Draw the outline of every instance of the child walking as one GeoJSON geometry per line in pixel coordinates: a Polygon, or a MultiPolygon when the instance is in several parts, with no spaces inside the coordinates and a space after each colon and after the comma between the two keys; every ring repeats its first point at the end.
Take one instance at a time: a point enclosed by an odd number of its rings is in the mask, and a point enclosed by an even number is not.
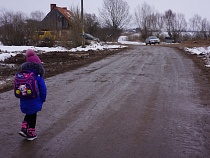
{"type": "Polygon", "coordinates": [[[38,83],[39,95],[35,98],[20,98],[20,108],[23,114],[24,113],[25,115],[22,124],[21,130],[19,132],[20,135],[24,137],[26,137],[26,139],[31,141],[37,138],[37,134],[35,132],[36,122],[37,116],[37,112],[40,111],[41,111],[43,103],[45,102],[47,93],[47,90],[45,82],[43,78],[45,71],[43,67],[40,59],[31,48],[26,51],[26,62],[21,65],[21,70],[28,70],[34,73],[35,73],[37,82],[38,83]]]}

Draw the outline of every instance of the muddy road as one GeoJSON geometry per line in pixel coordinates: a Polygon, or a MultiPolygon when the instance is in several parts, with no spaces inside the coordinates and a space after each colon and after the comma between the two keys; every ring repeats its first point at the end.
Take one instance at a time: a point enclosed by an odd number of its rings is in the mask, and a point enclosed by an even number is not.
{"type": "Polygon", "coordinates": [[[43,110],[38,113],[37,124],[37,131],[38,137],[35,141],[29,142],[18,135],[18,133],[23,116],[19,109],[18,99],[14,98],[12,91],[5,92],[0,94],[0,115],[1,119],[0,124],[0,157],[5,158],[9,157],[34,158],[40,157],[47,158],[57,157],[64,158],[206,158],[210,157],[210,118],[209,85],[208,81],[192,60],[175,49],[171,48],[156,46],[136,46],[131,49],[127,50],[93,63],[88,66],[52,77],[46,79],[48,90],[47,102],[43,105],[43,110]]]}

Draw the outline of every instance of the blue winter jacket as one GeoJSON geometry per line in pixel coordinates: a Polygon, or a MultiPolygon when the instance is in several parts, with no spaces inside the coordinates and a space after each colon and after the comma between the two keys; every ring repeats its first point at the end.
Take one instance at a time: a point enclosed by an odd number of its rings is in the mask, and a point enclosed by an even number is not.
{"type": "Polygon", "coordinates": [[[20,99],[20,107],[21,111],[25,114],[34,114],[38,112],[39,111],[41,111],[43,103],[45,102],[47,94],[47,90],[45,82],[43,78],[45,71],[43,67],[39,64],[26,62],[21,65],[21,70],[29,70],[34,72],[37,76],[37,81],[39,88],[40,95],[38,97],[31,99],[20,99]]]}

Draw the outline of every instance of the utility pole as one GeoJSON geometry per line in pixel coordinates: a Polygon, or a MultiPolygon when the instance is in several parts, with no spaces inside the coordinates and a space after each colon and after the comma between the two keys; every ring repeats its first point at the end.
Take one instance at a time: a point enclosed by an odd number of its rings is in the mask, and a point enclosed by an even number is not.
{"type": "Polygon", "coordinates": [[[84,49],[85,45],[85,37],[84,24],[84,19],[83,6],[83,0],[81,0],[81,18],[82,32],[82,46],[84,49]]]}

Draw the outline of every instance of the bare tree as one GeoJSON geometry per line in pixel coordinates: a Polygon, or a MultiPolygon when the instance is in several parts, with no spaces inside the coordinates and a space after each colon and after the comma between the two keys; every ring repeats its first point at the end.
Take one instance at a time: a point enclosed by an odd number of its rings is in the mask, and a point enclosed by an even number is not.
{"type": "Polygon", "coordinates": [[[190,22],[189,20],[190,26],[190,30],[193,31],[200,31],[201,30],[201,26],[202,18],[200,15],[196,14],[191,18],[190,17],[190,22]]]}
{"type": "Polygon", "coordinates": [[[185,17],[185,15],[181,13],[177,13],[175,19],[175,25],[174,23],[175,27],[175,30],[179,32],[184,31],[188,30],[187,29],[187,23],[185,17]]]}
{"type": "Polygon", "coordinates": [[[1,39],[0,39],[3,44],[10,45],[21,45],[25,43],[24,27],[25,23],[25,16],[23,13],[19,12],[13,13],[15,12],[3,10],[0,13],[0,22],[1,30],[0,28],[1,39]]]}
{"type": "Polygon", "coordinates": [[[156,25],[158,37],[163,30],[164,26],[164,18],[162,14],[160,13],[156,13],[156,25]]]}
{"type": "Polygon", "coordinates": [[[97,36],[97,32],[99,27],[99,24],[98,19],[95,14],[88,14],[86,13],[84,17],[85,32],[89,32],[88,33],[93,35],[96,36],[97,36]]]}
{"type": "Polygon", "coordinates": [[[128,25],[131,19],[131,16],[129,12],[129,8],[130,8],[127,2],[123,0],[103,0],[103,7],[100,11],[99,9],[99,14],[102,20],[102,23],[104,26],[112,29],[112,36],[113,38],[117,38],[118,37],[121,30],[122,29],[127,25],[128,25]]]}
{"type": "Polygon", "coordinates": [[[156,12],[151,12],[151,15],[146,19],[150,22],[148,22],[150,30],[149,33],[151,35],[156,35],[158,38],[163,30],[164,26],[164,19],[163,15],[157,12],[155,13],[156,12]]]}
{"type": "Polygon", "coordinates": [[[187,29],[187,24],[184,14],[180,13],[176,13],[178,14],[175,14],[173,23],[172,24],[172,34],[175,41],[182,40],[180,39],[181,37],[181,32],[186,31],[187,29]]]}
{"type": "Polygon", "coordinates": [[[164,16],[165,22],[165,26],[168,33],[169,37],[173,38],[176,41],[180,41],[181,39],[181,32],[186,31],[187,29],[187,23],[185,17],[185,15],[181,13],[175,13],[171,10],[167,10],[169,11],[166,11],[164,16]]]}
{"type": "Polygon", "coordinates": [[[202,21],[202,17],[197,14],[195,15],[191,18],[190,19],[189,21],[190,31],[193,31],[194,33],[194,37],[196,38],[200,38],[199,35],[200,37],[201,25],[202,21]]]}
{"type": "Polygon", "coordinates": [[[190,28],[189,30],[194,32],[194,38],[208,38],[210,35],[210,23],[206,18],[202,19],[202,17],[200,15],[196,14],[191,18],[190,17],[189,24],[190,28]]]}
{"type": "Polygon", "coordinates": [[[31,12],[30,16],[30,20],[31,19],[38,21],[42,21],[44,19],[45,15],[42,11],[33,11],[35,12],[31,12]]]}
{"type": "Polygon", "coordinates": [[[145,2],[141,5],[143,6],[137,6],[136,10],[135,11],[135,20],[137,24],[140,29],[140,32],[143,39],[147,38],[147,36],[151,35],[153,31],[157,28],[156,21],[157,21],[154,10],[152,7],[145,2]]]}
{"type": "Polygon", "coordinates": [[[70,9],[72,14],[71,15],[70,33],[69,40],[72,41],[73,46],[77,46],[81,45],[82,36],[80,36],[81,34],[82,29],[81,24],[81,11],[79,7],[73,7],[73,5],[70,9]]]}
{"type": "Polygon", "coordinates": [[[210,38],[210,21],[208,21],[207,32],[208,30],[208,38],[210,38]]]}
{"type": "MultiPolygon", "coordinates": [[[[72,6],[70,10],[71,10],[71,14],[70,27],[69,32],[71,33],[65,38],[69,38],[66,40],[70,40],[72,42],[72,46],[77,46],[81,45],[82,41],[82,37],[81,30],[82,32],[81,19],[81,11],[79,7],[76,7],[72,6]]],[[[98,19],[95,14],[90,14],[84,13],[84,20],[85,32],[89,33],[95,36],[97,33],[99,25],[98,19]]]]}
{"type": "Polygon", "coordinates": [[[42,31],[42,27],[43,28],[41,24],[42,24],[41,21],[42,21],[44,17],[44,13],[41,11],[33,11],[35,12],[31,12],[30,16],[26,18],[25,23],[24,30],[25,34],[26,44],[33,44],[37,45],[38,41],[38,38],[35,38],[36,32],[42,31]]]}
{"type": "Polygon", "coordinates": [[[203,38],[208,38],[209,35],[208,34],[210,23],[206,20],[208,19],[204,18],[201,23],[201,33],[203,38]]]}
{"type": "Polygon", "coordinates": [[[165,15],[164,16],[166,29],[168,33],[168,34],[171,38],[173,35],[172,36],[172,31],[175,19],[176,14],[171,11],[173,10],[167,10],[169,11],[165,11],[165,15]]]}

